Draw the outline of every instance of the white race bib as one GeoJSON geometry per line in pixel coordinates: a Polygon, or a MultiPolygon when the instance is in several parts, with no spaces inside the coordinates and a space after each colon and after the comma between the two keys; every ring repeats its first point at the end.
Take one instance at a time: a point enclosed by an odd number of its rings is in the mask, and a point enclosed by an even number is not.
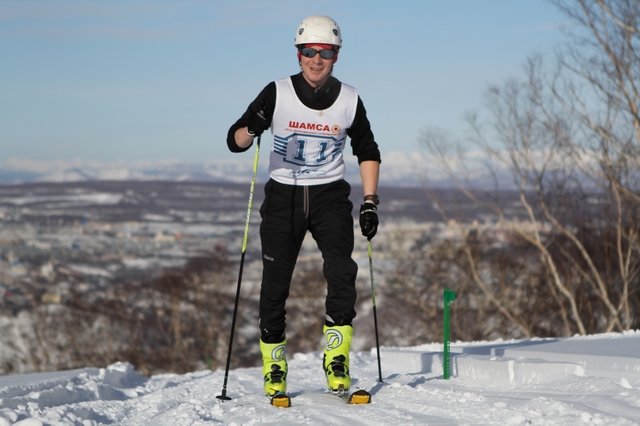
{"type": "Polygon", "coordinates": [[[300,101],[296,94],[290,78],[276,80],[276,103],[271,128],[273,135],[269,169],[270,177],[283,184],[308,186],[329,183],[342,179],[346,173],[343,155],[347,138],[347,129],[351,127],[355,117],[358,95],[353,87],[343,84],[339,96],[332,106],[325,110],[314,110],[307,107],[300,101]]]}

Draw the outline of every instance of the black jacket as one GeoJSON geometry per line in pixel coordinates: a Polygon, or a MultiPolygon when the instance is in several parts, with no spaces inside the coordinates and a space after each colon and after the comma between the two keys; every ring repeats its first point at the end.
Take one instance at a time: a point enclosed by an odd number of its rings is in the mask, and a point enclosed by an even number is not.
{"type": "MultiPolygon", "coordinates": [[[[354,121],[351,127],[346,131],[351,141],[353,153],[358,158],[358,162],[369,161],[381,161],[380,153],[369,123],[362,101],[359,96],[354,121]]],[[[297,96],[306,107],[316,110],[323,110],[328,108],[335,102],[339,95],[342,83],[334,77],[329,77],[328,81],[317,91],[307,83],[301,73],[291,76],[292,83],[297,96]]],[[[275,108],[276,96],[276,82],[270,82],[249,106],[241,118],[234,123],[229,130],[227,140],[228,148],[233,152],[245,152],[249,147],[243,149],[237,146],[234,135],[237,129],[247,126],[249,115],[258,111],[264,106],[267,118],[270,122],[275,108]]]]}

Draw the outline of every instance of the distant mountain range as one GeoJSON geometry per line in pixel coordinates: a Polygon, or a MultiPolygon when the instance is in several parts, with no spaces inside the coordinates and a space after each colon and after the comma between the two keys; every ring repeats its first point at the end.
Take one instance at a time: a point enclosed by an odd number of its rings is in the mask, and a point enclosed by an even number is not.
{"type": "MultiPolygon", "coordinates": [[[[121,181],[188,181],[250,182],[252,175],[254,156],[250,154],[231,159],[207,160],[200,162],[190,162],[175,160],[167,160],[151,162],[126,162],[122,161],[106,163],[86,160],[61,160],[43,161],[13,158],[0,162],[0,184],[39,182],[121,181]]],[[[417,187],[423,185],[425,173],[421,152],[392,152],[383,154],[383,160],[380,179],[380,185],[396,187],[417,187]]],[[[355,157],[347,156],[347,180],[354,183],[360,183],[358,163],[355,157]]],[[[259,160],[258,177],[262,182],[266,181],[268,174],[268,160],[266,153],[259,160]]]]}
{"type": "MultiPolygon", "coordinates": [[[[199,162],[190,162],[181,160],[101,162],[81,159],[48,161],[11,158],[0,162],[0,185],[42,182],[134,181],[209,182],[243,183],[251,181],[255,153],[247,153],[233,158],[204,160],[199,162]]],[[[434,187],[449,188],[457,186],[448,175],[441,170],[440,163],[420,152],[383,152],[379,186],[413,188],[429,186],[434,187]]],[[[500,189],[514,189],[513,178],[508,170],[502,168],[489,173],[481,156],[471,155],[466,170],[474,187],[478,189],[495,189],[494,178],[500,180],[500,189]]],[[[353,184],[360,185],[359,169],[356,157],[349,155],[345,159],[347,166],[346,179],[353,184]]],[[[268,152],[261,153],[258,169],[258,182],[268,181],[268,152]]]]}

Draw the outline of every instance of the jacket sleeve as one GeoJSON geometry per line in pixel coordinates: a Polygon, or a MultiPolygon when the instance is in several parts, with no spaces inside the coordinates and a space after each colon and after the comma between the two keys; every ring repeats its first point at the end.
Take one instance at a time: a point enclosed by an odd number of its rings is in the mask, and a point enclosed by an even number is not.
{"type": "Polygon", "coordinates": [[[381,157],[378,145],[375,141],[373,133],[362,101],[359,96],[354,121],[352,125],[346,132],[351,139],[351,144],[354,156],[357,156],[359,164],[365,161],[376,161],[381,163],[381,157]]]}
{"type": "Polygon", "coordinates": [[[227,144],[230,151],[236,153],[247,151],[251,147],[239,148],[235,141],[235,132],[240,128],[247,126],[248,122],[248,118],[251,114],[260,110],[261,106],[264,106],[267,120],[271,123],[275,107],[276,95],[276,87],[275,82],[271,82],[266,86],[249,106],[242,116],[230,127],[227,137],[227,144]]]}

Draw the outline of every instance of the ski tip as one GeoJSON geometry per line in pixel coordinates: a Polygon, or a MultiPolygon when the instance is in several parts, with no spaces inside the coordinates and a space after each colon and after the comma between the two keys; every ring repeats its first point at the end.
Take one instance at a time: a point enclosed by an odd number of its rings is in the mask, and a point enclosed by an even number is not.
{"type": "Polygon", "coordinates": [[[281,407],[286,408],[291,407],[291,401],[290,397],[283,393],[276,393],[276,394],[271,397],[270,396],[271,405],[278,407],[281,407]]]}
{"type": "Polygon", "coordinates": [[[365,390],[361,389],[352,393],[349,397],[347,401],[350,404],[367,404],[371,402],[371,394],[365,390]]]}

